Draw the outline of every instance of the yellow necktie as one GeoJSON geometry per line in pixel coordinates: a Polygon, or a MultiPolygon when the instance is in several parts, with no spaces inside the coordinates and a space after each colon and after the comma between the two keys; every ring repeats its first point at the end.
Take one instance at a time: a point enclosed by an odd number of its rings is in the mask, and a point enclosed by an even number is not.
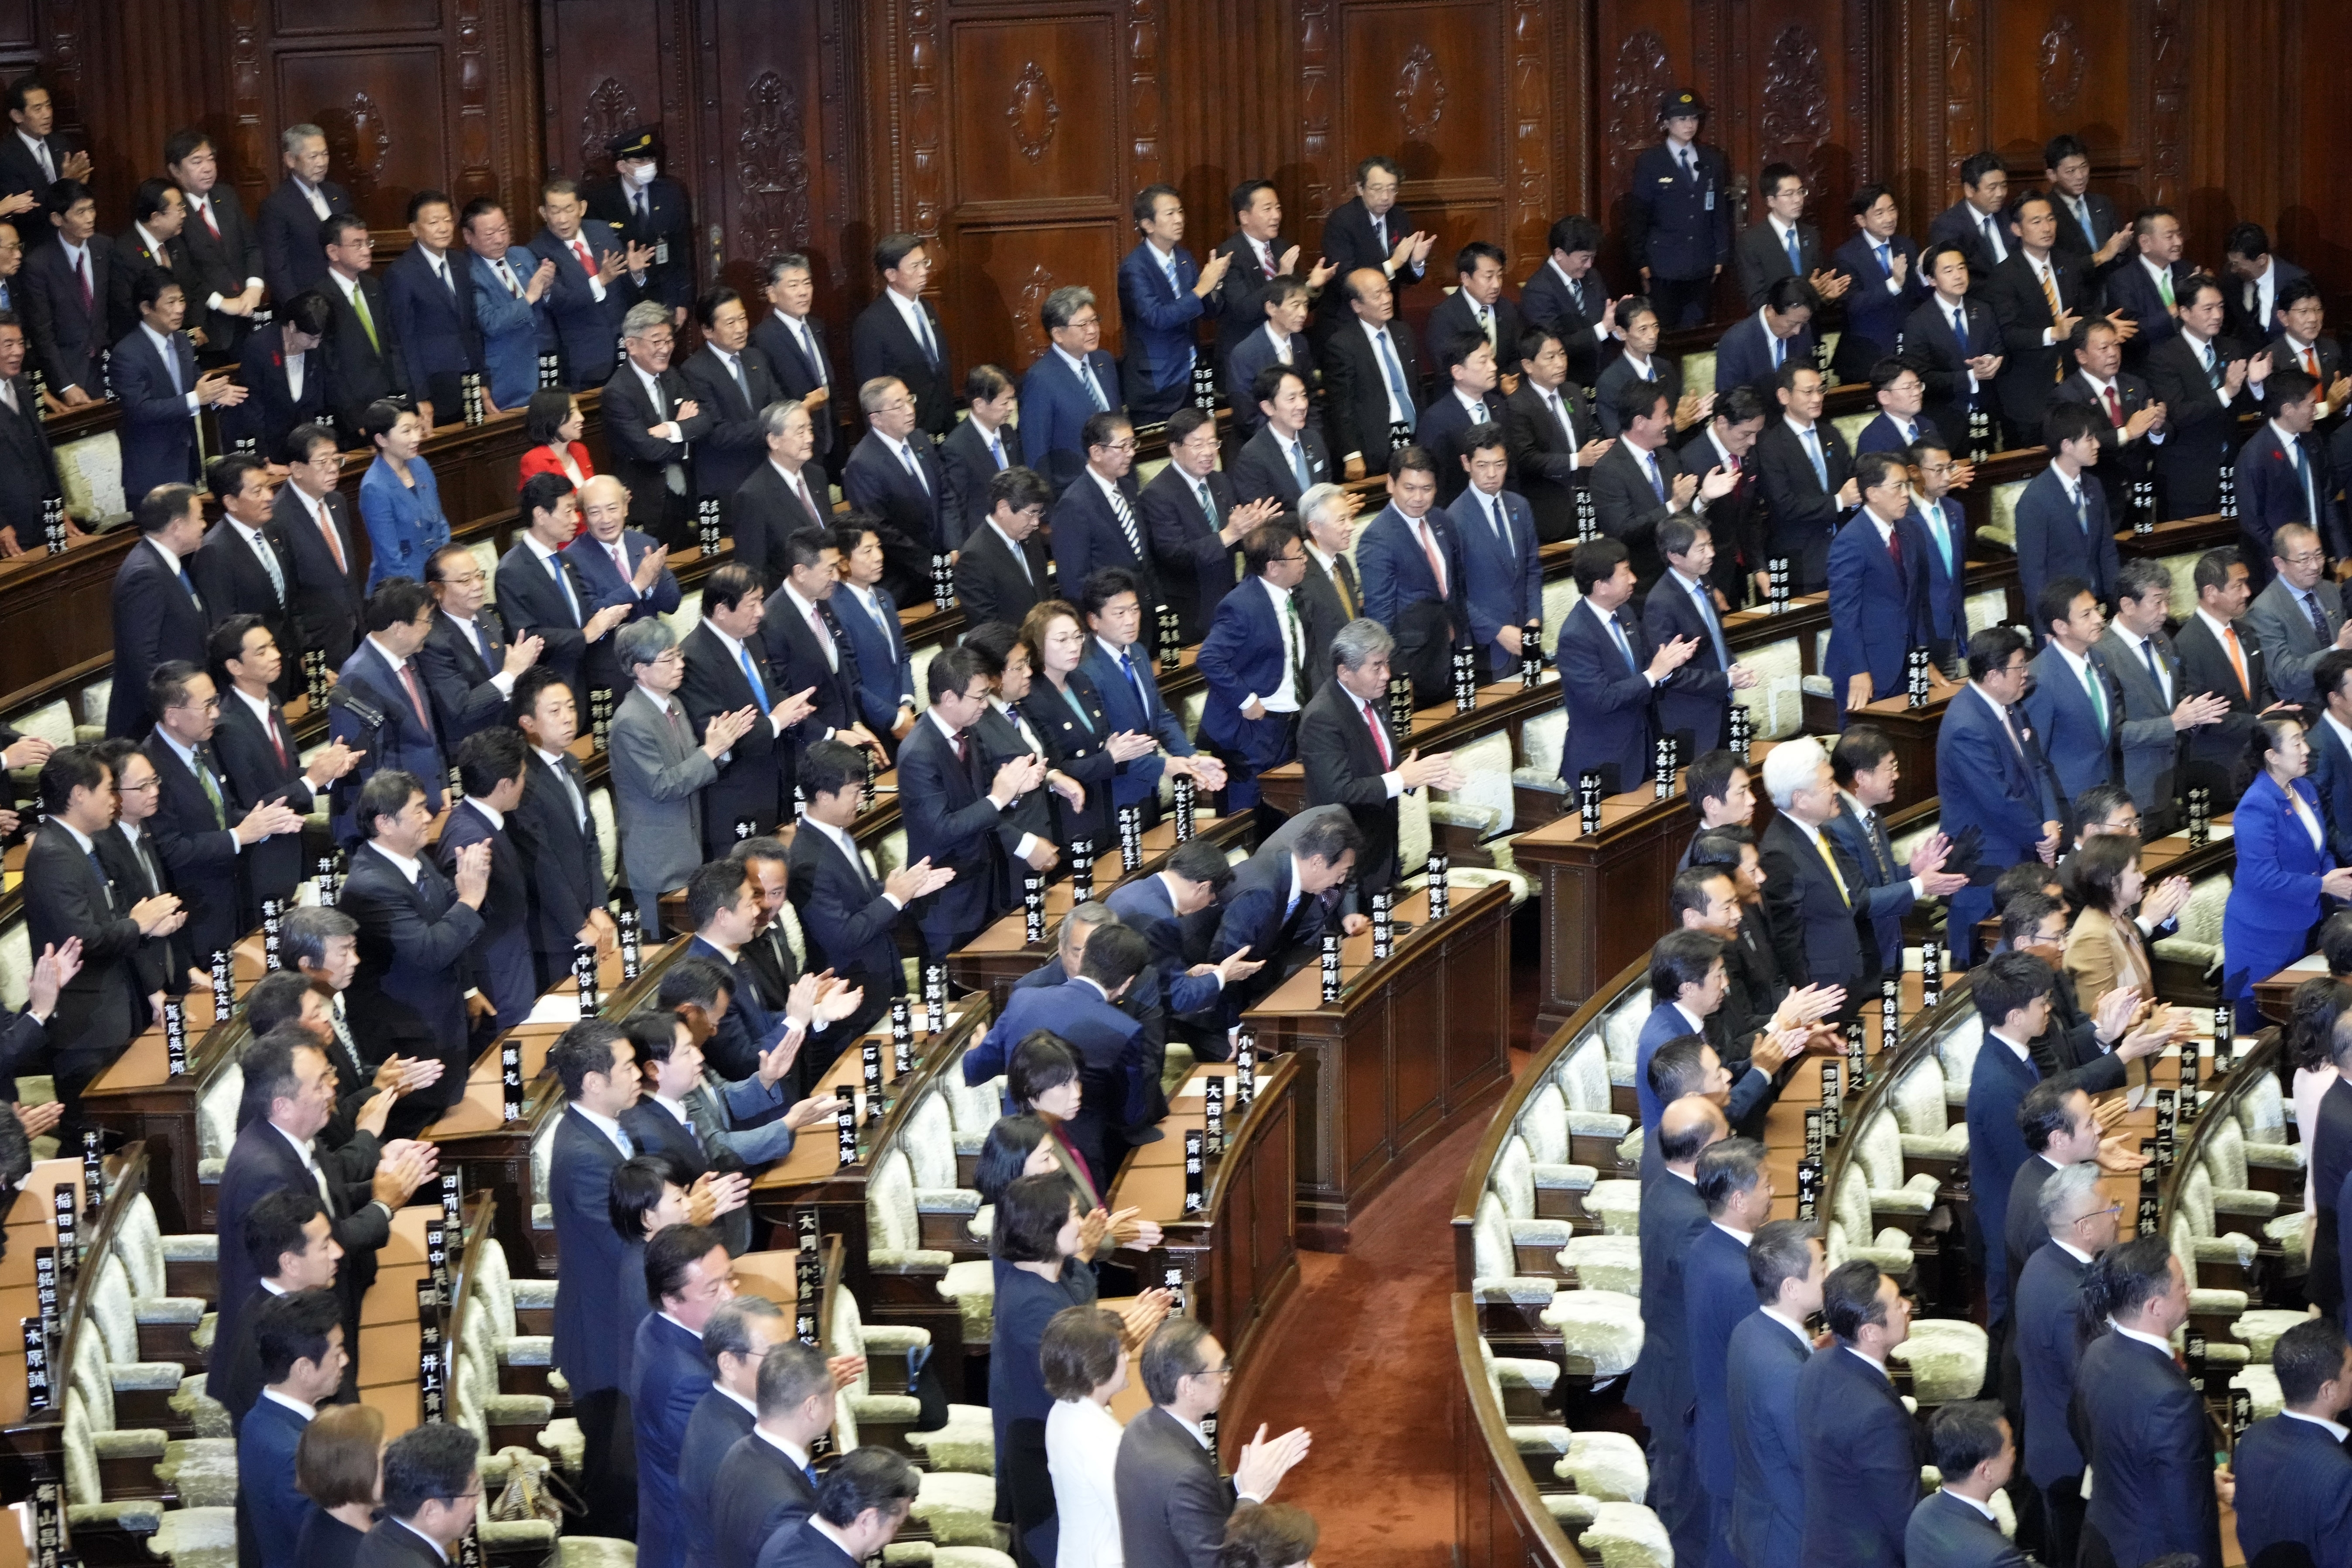
{"type": "Polygon", "coordinates": [[[1851,895],[1838,867],[1833,849],[1825,833],[1817,829],[1815,835],[1816,842],[1843,901],[1847,907],[1851,907],[1851,895]]]}
{"type": "Polygon", "coordinates": [[[351,297],[354,310],[373,348],[380,353],[383,348],[366,300],[363,289],[354,284],[351,297]]]}

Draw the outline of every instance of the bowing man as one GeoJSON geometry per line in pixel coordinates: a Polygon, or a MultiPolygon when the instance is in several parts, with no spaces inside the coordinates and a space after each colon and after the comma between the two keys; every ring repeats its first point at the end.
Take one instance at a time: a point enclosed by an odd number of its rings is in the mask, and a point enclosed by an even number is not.
{"type": "Polygon", "coordinates": [[[1927,1426],[1933,1459],[1943,1479],[1939,1489],[1916,1504],[1905,1529],[1904,1546],[1906,1568],[2028,1568],[2031,1561],[2010,1542],[1998,1525],[1990,1499],[2009,1483],[2016,1469],[2018,1452],[2010,1423],[1997,1399],[1948,1403],[1937,1408],[1927,1426]]]}
{"type": "Polygon", "coordinates": [[[1578,545],[1570,563],[1581,597],[1563,621],[1555,651],[1570,731],[1559,774],[1572,792],[1584,771],[1599,771],[1604,795],[1630,789],[1651,775],[1654,689],[1695,656],[1699,643],[1683,637],[1653,647],[1643,628],[1621,613],[1634,591],[1634,577],[1625,545],[1613,539],[1598,539],[1578,545]]]}
{"type": "Polygon", "coordinates": [[[1253,857],[1225,892],[1209,961],[1220,963],[1244,951],[1267,966],[1254,976],[1224,986],[1223,1021],[1229,1029],[1238,1025],[1242,1015],[1277,987],[1303,961],[1324,931],[1327,895],[1353,879],[1363,847],[1362,835],[1351,820],[1336,815],[1315,819],[1300,831],[1284,855],[1253,857]]]}

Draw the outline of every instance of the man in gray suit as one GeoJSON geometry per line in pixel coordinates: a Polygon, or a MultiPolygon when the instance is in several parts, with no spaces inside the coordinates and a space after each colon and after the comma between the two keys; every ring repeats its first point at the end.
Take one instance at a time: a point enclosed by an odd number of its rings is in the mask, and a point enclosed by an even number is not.
{"type": "Polygon", "coordinates": [[[1217,1411],[1231,1373],[1224,1350],[1197,1318],[1170,1318],[1157,1329],[1139,1357],[1141,1376],[1153,1406],[1129,1424],[1121,1440],[1115,1469],[1115,1489],[1127,1568],[1215,1568],[1228,1518],[1239,1500],[1265,1501],[1287,1470],[1306,1457],[1311,1439],[1303,1426],[1269,1439],[1262,1431],[1245,1446],[1232,1479],[1221,1475],[1216,1455],[1199,1434],[1202,1419],[1217,1411]]]}
{"type": "Polygon", "coordinates": [[[2273,578],[2248,607],[2244,617],[2263,648],[2273,693],[2282,701],[2308,705],[2316,701],[2313,671],[2320,658],[2332,649],[2352,647],[2352,628],[2348,630],[2337,585],[2326,578],[2326,556],[2318,534],[2305,522],[2286,522],[2276,528],[2272,541],[2273,578]]]}
{"type": "Polygon", "coordinates": [[[658,900],[663,892],[682,887],[702,858],[699,791],[716,780],[718,762],[759,718],[752,709],[714,714],[698,747],[691,721],[674,695],[683,679],[684,659],[674,636],[659,618],[648,617],[624,627],[616,637],[616,657],[632,688],[614,711],[609,729],[609,763],[624,874],[648,932],[659,932],[658,900]]]}
{"type": "Polygon", "coordinates": [[[2215,693],[2195,694],[2188,691],[2178,656],[2164,628],[2173,586],[2168,570],[2155,559],[2137,558],[2124,562],[2118,574],[2115,617],[2098,645],[2123,693],[2124,708],[2119,731],[2123,784],[2141,811],[2145,834],[2154,838],[2177,827],[2180,731],[2221,720],[2228,711],[2227,700],[2215,693]]]}

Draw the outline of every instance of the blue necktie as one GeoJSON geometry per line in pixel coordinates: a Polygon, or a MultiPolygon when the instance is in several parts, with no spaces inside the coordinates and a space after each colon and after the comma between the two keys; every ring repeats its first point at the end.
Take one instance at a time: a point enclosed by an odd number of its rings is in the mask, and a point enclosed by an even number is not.
{"type": "Polygon", "coordinates": [[[1146,694],[1133,658],[1131,648],[1122,650],[1121,659],[1127,678],[1136,696],[1139,706],[1148,724],[1151,720],[1151,705],[1146,694]]]}
{"type": "Polygon", "coordinates": [[[1881,242],[1875,248],[1882,270],[1891,280],[1892,275],[1890,247],[1886,243],[1881,242]]]}
{"type": "Polygon", "coordinates": [[[1809,427],[1804,434],[1809,457],[1822,488],[1827,492],[1831,488],[1817,427],[1809,427]]]}
{"type": "Polygon", "coordinates": [[[110,909],[113,907],[113,892],[110,880],[94,848],[85,851],[110,909]]]}
{"type": "Polygon", "coordinates": [[[1638,674],[1640,668],[1620,622],[1611,614],[1602,616],[1629,668],[1638,674]]]}
{"type": "Polygon", "coordinates": [[[1001,437],[992,433],[989,438],[989,447],[997,469],[1002,471],[1007,467],[1001,442],[1001,437]]]}
{"type": "Polygon", "coordinates": [[[616,1128],[615,1135],[626,1157],[635,1159],[637,1150],[634,1139],[625,1128],[616,1128]]]}
{"type": "Polygon", "coordinates": [[[183,384],[176,351],[176,342],[167,337],[162,348],[162,355],[175,395],[184,397],[186,389],[183,384]]]}
{"type": "Polygon", "coordinates": [[[1303,447],[1303,441],[1295,440],[1291,445],[1291,455],[1294,470],[1303,491],[1312,485],[1303,447]]]}
{"type": "Polygon", "coordinates": [[[1661,502],[1667,500],[1668,493],[1654,452],[1644,452],[1643,458],[1652,486],[1661,502]]]}
{"type": "Polygon", "coordinates": [[[1385,373],[1396,403],[1402,412],[1402,422],[1408,431],[1414,430],[1416,423],[1414,406],[1388,333],[1384,330],[1376,335],[1384,364],[1385,373]]]}
{"type": "Polygon", "coordinates": [[[2311,476],[2306,458],[2298,441],[2291,444],[2300,491],[2305,502],[2305,521],[2313,521],[2315,515],[2311,508],[2311,476]]]}
{"type": "Polygon", "coordinates": [[[1108,405],[1099,384],[1095,375],[1090,363],[1082,359],[1079,368],[1081,375],[1097,412],[1108,412],[1108,405]]]}
{"type": "Polygon", "coordinates": [[[1767,331],[1771,342],[1773,364],[1775,370],[1781,368],[1785,361],[1786,341],[1767,331]]]}
{"type": "Polygon", "coordinates": [[[1690,590],[1696,603],[1703,624],[1706,626],[1720,668],[1727,670],[1732,664],[1704,583],[1694,582],[1690,585],[1690,590]]]}
{"type": "Polygon", "coordinates": [[[178,566],[177,574],[178,579],[184,589],[201,610],[202,601],[184,565],[178,566]]]}
{"type": "Polygon", "coordinates": [[[572,591],[560,557],[551,552],[547,559],[547,564],[563,596],[572,615],[573,626],[584,625],[577,597],[572,591]]]}
{"type": "Polygon", "coordinates": [[[1943,514],[1939,503],[1936,509],[1938,521],[1922,520],[1928,522],[1928,531],[1938,551],[1948,577],[1953,574],[1954,564],[1948,530],[1942,520],[1943,514]]]}
{"type": "Polygon", "coordinates": [[[802,1468],[813,1489],[819,1485],[819,1479],[817,1471],[813,1464],[804,1464],[802,1468]]]}
{"type": "Polygon", "coordinates": [[[1791,226],[1785,235],[1785,245],[1793,273],[1802,277],[1802,270],[1798,234],[1795,228],[1791,226]]]}
{"type": "Polygon", "coordinates": [[[1963,306],[1955,305],[1952,310],[1952,322],[1956,341],[1963,356],[1969,356],[1969,343],[1963,306]]]}
{"type": "Polygon", "coordinates": [[[754,695],[760,709],[764,713],[770,706],[766,689],[746,647],[739,647],[739,661],[754,695]]]}

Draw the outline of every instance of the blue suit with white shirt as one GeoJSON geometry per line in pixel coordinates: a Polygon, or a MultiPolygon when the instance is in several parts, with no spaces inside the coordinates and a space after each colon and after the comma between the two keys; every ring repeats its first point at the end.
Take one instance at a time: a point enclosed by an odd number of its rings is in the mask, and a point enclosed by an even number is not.
{"type": "Polygon", "coordinates": [[[1955,956],[1962,963],[1970,960],[1963,941],[1991,908],[1993,882],[2000,872],[2036,855],[2045,823],[2062,820],[2055,785],[2032,729],[2021,711],[2015,714],[2015,740],[1994,704],[1972,683],[1951,699],[1937,734],[1937,763],[1941,829],[1956,840],[1972,826],[1982,834],[1975,882],[1952,896],[1948,910],[1955,956]]]}
{"type": "Polygon", "coordinates": [[[1969,633],[1966,607],[1968,590],[1966,579],[1967,521],[1958,503],[1948,498],[1930,504],[1930,512],[1915,506],[1910,516],[1929,545],[1922,632],[1940,661],[1963,649],[1969,633]]]}
{"type": "Polygon", "coordinates": [[[1659,732],[1678,735],[1687,731],[1690,738],[1682,754],[1685,763],[1719,744],[1727,722],[1730,690],[1727,672],[1732,661],[1712,599],[1701,605],[1708,586],[1703,581],[1694,585],[1670,568],[1652,587],[1642,606],[1642,626],[1654,646],[1678,637],[1696,638],[1699,647],[1691,658],[1656,685],[1656,722],[1659,732]]]}
{"type": "MultiPolygon", "coordinates": [[[[538,305],[509,290],[493,262],[469,250],[467,265],[472,285],[475,321],[479,332],[490,399],[502,410],[522,408],[539,384],[538,354],[554,348],[555,341],[545,292],[538,305]]],[[[517,288],[527,289],[541,258],[523,247],[509,246],[504,258],[517,288]]]]}
{"type": "Polygon", "coordinates": [[[1621,614],[1613,619],[1622,643],[1589,599],[1580,599],[1563,620],[1554,656],[1570,724],[1559,774],[1572,790],[1583,770],[1615,768],[1617,791],[1629,790],[1651,774],[1654,692],[1645,672],[1651,650],[1646,636],[1621,614]]]}
{"type": "Polygon", "coordinates": [[[915,696],[910,656],[891,595],[877,584],[870,589],[875,604],[870,610],[857,593],[845,584],[829,599],[836,620],[850,639],[858,671],[858,700],[864,723],[887,744],[902,700],[915,696]]]}
{"type": "Polygon", "coordinates": [[[1188,249],[1179,245],[1165,258],[1147,240],[1137,244],[1119,263],[1117,281],[1125,350],[1123,396],[1139,419],[1163,420],[1190,399],[1190,371],[1198,349],[1196,321],[1223,313],[1223,290],[1213,290],[1205,299],[1192,292],[1200,276],[1200,268],[1188,249]]]}
{"type": "Polygon", "coordinates": [[[171,334],[171,365],[148,329],[142,324],[115,344],[110,366],[113,394],[121,409],[121,454],[123,493],[133,508],[156,485],[194,482],[196,474],[196,427],[194,412],[187,395],[195,389],[198,374],[194,353],[184,333],[171,334]]]}
{"type": "Polygon", "coordinates": [[[1717,348],[1716,387],[1724,390],[1742,384],[1755,386],[1770,408],[1780,368],[1787,363],[1813,363],[1816,336],[1810,322],[1786,340],[1776,340],[1763,322],[1761,311],[1748,316],[1725,331],[1717,348]]]}
{"type": "MultiPolygon", "coordinates": [[[[1305,629],[1303,609],[1293,631],[1286,634],[1269,587],[1260,576],[1239,584],[1220,602],[1208,634],[1199,647],[1196,662],[1209,689],[1198,732],[1227,756],[1241,761],[1250,777],[1229,772],[1227,808],[1234,811],[1255,804],[1257,793],[1254,776],[1287,760],[1294,747],[1297,713],[1268,710],[1255,720],[1243,711],[1253,694],[1262,700],[1276,692],[1283,683],[1290,655],[1285,636],[1297,637],[1303,659],[1305,629]]],[[[1292,695],[1303,705],[1307,692],[1295,687],[1292,695]]]]}
{"type": "MultiPolygon", "coordinates": [[[[1097,349],[1083,356],[1100,396],[1089,389],[1076,365],[1055,346],[1039,357],[1023,376],[1019,395],[1023,447],[1034,465],[1048,479],[1057,498],[1086,468],[1087,455],[1082,431],[1087,420],[1097,412],[1120,412],[1124,405],[1116,363],[1107,353],[1097,349]]],[[[1073,592],[1077,584],[1066,584],[1073,592]]]]}
{"type": "Polygon", "coordinates": [[[1490,497],[1474,486],[1465,489],[1449,509],[1466,584],[1471,637],[1492,672],[1515,667],[1519,660],[1498,641],[1501,629],[1542,622],[1542,573],[1531,507],[1523,496],[1506,489],[1490,497]],[[1499,533],[1495,513],[1499,505],[1504,520],[1499,533]]]}
{"type": "Polygon", "coordinates": [[[1908,421],[1909,430],[1887,413],[1882,412],[1860,431],[1854,442],[1855,455],[1884,451],[1902,456],[1919,439],[1928,439],[1941,443],[1943,437],[1934,423],[1922,416],[1908,421]]]}
{"type": "Polygon", "coordinates": [[[2122,692],[2105,668],[2105,657],[2095,646],[2085,656],[2084,671],[2080,674],[2053,641],[2046,645],[2028,667],[2036,683],[2021,705],[2029,724],[2043,740],[2047,757],[2057,776],[2062,806],[2075,800],[2087,787],[2116,781],[2117,721],[2123,710],[2122,692]],[[2084,677],[2096,683],[2096,697],[2084,677]]]}
{"type": "Polygon", "coordinates": [[[574,564],[593,603],[592,611],[619,605],[631,605],[630,622],[676,612],[681,602],[681,589],[673,573],[666,565],[654,584],[641,594],[635,584],[635,574],[640,569],[646,552],[656,547],[650,536],[634,529],[624,529],[621,544],[630,573],[624,578],[605,544],[588,532],[580,533],[562,552],[574,564]]]}
{"type": "Polygon", "coordinates": [[[1897,562],[1874,514],[1864,506],[1849,518],[1831,543],[1827,567],[1832,630],[1823,668],[1843,711],[1848,682],[1855,673],[1868,673],[1875,697],[1886,696],[1900,687],[1907,649],[1924,640],[1927,575],[1921,566],[1934,549],[1907,513],[1892,525],[1887,534],[1899,542],[1902,558],[1897,562]]]}
{"type": "MultiPolygon", "coordinates": [[[[1113,733],[1131,731],[1150,734],[1171,755],[1192,756],[1195,749],[1176,715],[1169,709],[1159,691],[1149,649],[1139,643],[1129,646],[1126,661],[1113,658],[1099,639],[1089,636],[1079,669],[1092,679],[1113,733]]],[[[1130,762],[1114,775],[1111,785],[1114,808],[1154,798],[1166,763],[1156,753],[1130,762]]]]}
{"type": "MultiPolygon", "coordinates": [[[[2054,467],[2031,479],[2018,497],[2015,511],[2015,545],[2023,600],[2030,615],[2039,617],[2038,599],[2046,584],[2064,576],[2080,577],[2102,603],[2113,602],[2120,561],[2101,488],[2078,475],[2071,500],[2066,484],[2054,467]]],[[[2037,642],[2047,638],[2046,627],[2036,626],[2037,642]]]]}

